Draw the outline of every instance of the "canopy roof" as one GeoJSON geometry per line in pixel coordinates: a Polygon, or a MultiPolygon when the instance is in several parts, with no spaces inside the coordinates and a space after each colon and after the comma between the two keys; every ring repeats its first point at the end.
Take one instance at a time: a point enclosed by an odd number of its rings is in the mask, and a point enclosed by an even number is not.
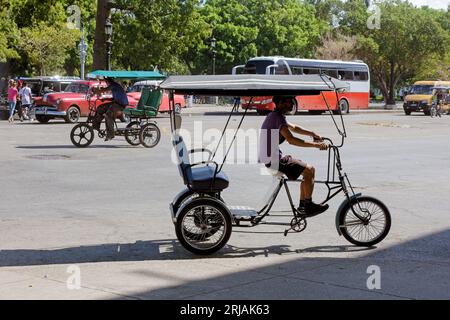
{"type": "Polygon", "coordinates": [[[318,95],[322,91],[344,90],[348,88],[348,84],[342,81],[324,76],[314,75],[259,75],[247,74],[245,75],[229,75],[207,76],[171,76],[159,86],[163,89],[172,90],[177,94],[196,95],[229,96],[264,96],[287,95],[318,95]]]}
{"type": "Polygon", "coordinates": [[[123,80],[163,80],[167,77],[158,72],[150,71],[110,71],[98,70],[92,72],[87,75],[87,78],[92,78],[96,79],[103,78],[113,78],[123,80]]]}

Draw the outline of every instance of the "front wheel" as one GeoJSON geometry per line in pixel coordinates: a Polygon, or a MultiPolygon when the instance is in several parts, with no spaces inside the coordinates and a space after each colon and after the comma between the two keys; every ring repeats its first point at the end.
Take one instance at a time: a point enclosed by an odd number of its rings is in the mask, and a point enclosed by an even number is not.
{"type": "Polygon", "coordinates": [[[340,110],[342,114],[348,114],[350,111],[350,109],[348,101],[344,99],[342,99],[341,101],[340,99],[339,106],[340,110]]]}
{"type": "Polygon", "coordinates": [[[66,117],[64,118],[66,123],[78,123],[81,116],[80,110],[75,106],[71,106],[67,111],[66,117]]]}
{"type": "Polygon", "coordinates": [[[93,128],[90,125],[83,123],[76,125],[72,130],[70,135],[73,145],[79,148],[85,148],[89,146],[93,142],[94,138],[94,132],[93,128]]]}
{"type": "Polygon", "coordinates": [[[367,196],[363,196],[351,200],[351,202],[347,204],[341,212],[339,218],[339,228],[343,235],[349,242],[358,246],[370,247],[382,241],[389,233],[391,225],[391,216],[388,209],[380,200],[367,196]],[[360,216],[362,220],[357,217],[355,213],[360,216]]]}
{"type": "Polygon", "coordinates": [[[177,237],[183,247],[194,254],[203,255],[209,255],[214,253],[223,248],[230,238],[232,230],[232,223],[230,215],[228,211],[223,204],[215,200],[208,198],[198,198],[191,201],[181,208],[175,228],[177,237]]]}
{"type": "Polygon", "coordinates": [[[139,136],[140,143],[145,147],[148,148],[152,148],[156,146],[159,142],[161,137],[161,133],[160,130],[156,124],[152,123],[149,123],[142,127],[139,136]]]}
{"type": "Polygon", "coordinates": [[[37,115],[35,116],[37,121],[42,124],[46,124],[50,121],[50,117],[47,116],[37,115]]]}

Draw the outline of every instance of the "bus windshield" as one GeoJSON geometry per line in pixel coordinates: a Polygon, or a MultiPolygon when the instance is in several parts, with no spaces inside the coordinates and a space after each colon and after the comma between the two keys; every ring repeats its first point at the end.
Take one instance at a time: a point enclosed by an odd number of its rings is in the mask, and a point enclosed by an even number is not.
{"type": "Polygon", "coordinates": [[[265,74],[266,72],[266,68],[269,66],[274,64],[274,62],[273,61],[265,60],[257,60],[259,61],[252,60],[247,63],[244,69],[244,74],[265,74]]]}
{"type": "Polygon", "coordinates": [[[408,94],[417,95],[421,94],[426,95],[431,95],[433,86],[431,85],[413,85],[410,90],[408,94]]]}

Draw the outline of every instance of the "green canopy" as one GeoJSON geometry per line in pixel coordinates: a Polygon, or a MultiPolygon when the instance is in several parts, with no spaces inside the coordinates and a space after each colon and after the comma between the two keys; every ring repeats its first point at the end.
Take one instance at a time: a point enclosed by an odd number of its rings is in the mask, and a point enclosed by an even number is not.
{"type": "Polygon", "coordinates": [[[87,75],[87,78],[95,79],[106,78],[112,78],[122,80],[163,80],[167,77],[158,72],[152,71],[110,71],[98,70],[92,72],[87,75]]]}

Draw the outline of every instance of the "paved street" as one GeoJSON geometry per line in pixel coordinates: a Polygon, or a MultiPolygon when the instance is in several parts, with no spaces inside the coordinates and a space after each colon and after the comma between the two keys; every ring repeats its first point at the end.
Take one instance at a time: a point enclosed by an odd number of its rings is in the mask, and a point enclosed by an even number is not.
{"type": "MultiPolygon", "coordinates": [[[[82,150],[72,147],[69,136],[72,125],[57,122],[46,125],[0,121],[0,183],[0,299],[386,299],[450,299],[450,183],[450,116],[434,119],[419,114],[408,117],[400,110],[353,113],[345,117],[349,137],[342,151],[343,167],[359,192],[382,199],[391,211],[393,220],[390,235],[374,249],[356,248],[338,235],[335,228],[335,213],[343,198],[339,196],[333,200],[327,213],[309,220],[307,231],[283,237],[284,227],[266,225],[253,228],[235,228],[227,247],[211,257],[197,257],[185,251],[177,241],[168,208],[170,202],[183,187],[177,168],[171,161],[170,126],[166,116],[157,120],[164,137],[155,149],[132,148],[120,137],[109,143],[96,139],[90,148],[82,150]],[[381,289],[370,290],[367,286],[369,266],[379,266],[381,273],[381,289]],[[73,266],[81,271],[81,290],[68,290],[67,281],[73,266]]],[[[272,177],[261,175],[258,164],[239,165],[231,163],[224,168],[231,182],[223,197],[228,204],[260,207],[272,182],[272,177]]],[[[202,121],[203,130],[223,127],[227,119],[224,115],[212,110],[203,115],[187,110],[182,127],[190,131],[202,121]]],[[[302,114],[288,119],[321,134],[337,139],[336,131],[329,116],[313,116],[302,114]]],[[[316,150],[296,149],[284,145],[284,150],[316,166],[319,180],[324,178],[327,154],[316,150]]],[[[258,129],[264,119],[251,113],[244,123],[243,130],[258,129]]],[[[276,209],[288,209],[287,198],[282,194],[275,205],[276,209]]],[[[316,199],[324,196],[324,188],[317,186],[316,199]]],[[[276,221],[290,222],[290,217],[270,218],[276,221]]],[[[292,184],[292,191],[298,200],[297,186],[292,184]]],[[[250,141],[250,151],[256,145],[250,141]]]]}

